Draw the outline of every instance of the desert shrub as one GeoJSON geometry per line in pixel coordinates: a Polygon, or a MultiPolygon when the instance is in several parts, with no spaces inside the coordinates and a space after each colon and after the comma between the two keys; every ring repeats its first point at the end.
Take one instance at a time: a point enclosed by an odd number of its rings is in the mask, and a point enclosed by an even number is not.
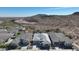
{"type": "Polygon", "coordinates": [[[37,30],[33,31],[33,33],[41,33],[41,31],[40,30],[37,30]]]}
{"type": "Polygon", "coordinates": [[[20,32],[17,32],[16,35],[20,35],[20,32]]]}
{"type": "Polygon", "coordinates": [[[60,28],[59,30],[58,28],[53,31],[55,32],[60,32],[60,28]]]}
{"type": "Polygon", "coordinates": [[[68,38],[72,39],[72,36],[70,35],[66,35],[68,38]]]}
{"type": "Polygon", "coordinates": [[[0,48],[7,48],[8,45],[2,44],[0,44],[0,48]]]}

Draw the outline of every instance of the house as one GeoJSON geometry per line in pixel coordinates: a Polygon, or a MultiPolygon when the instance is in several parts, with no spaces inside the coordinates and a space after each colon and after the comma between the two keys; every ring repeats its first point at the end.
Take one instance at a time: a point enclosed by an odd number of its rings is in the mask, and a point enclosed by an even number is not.
{"type": "Polygon", "coordinates": [[[12,33],[16,33],[20,30],[17,28],[13,27],[9,29],[8,28],[8,32],[12,33]]]}
{"type": "Polygon", "coordinates": [[[72,40],[67,37],[62,33],[58,33],[50,32],[48,33],[51,41],[51,47],[54,47],[52,48],[57,47],[64,49],[72,49],[72,40]]]}
{"type": "Polygon", "coordinates": [[[35,45],[41,49],[49,49],[50,47],[51,42],[47,33],[34,33],[33,41],[33,45],[35,45]]]}
{"type": "Polygon", "coordinates": [[[20,45],[20,46],[24,46],[28,45],[29,41],[32,40],[32,33],[28,32],[21,32],[21,34],[14,39],[13,42],[20,45]]]}
{"type": "Polygon", "coordinates": [[[28,45],[30,40],[32,40],[32,33],[26,32],[28,33],[24,32],[20,32],[22,33],[14,39],[12,40],[7,49],[8,50],[15,49],[19,47],[23,47],[28,45]]]}
{"type": "Polygon", "coordinates": [[[1,29],[0,27],[0,33],[3,32],[7,32],[7,29],[1,29]]]}
{"type": "Polygon", "coordinates": [[[5,29],[0,29],[0,43],[2,43],[6,41],[7,41],[8,38],[12,37],[12,34],[11,33],[7,33],[9,32],[5,29]]]}
{"type": "Polygon", "coordinates": [[[32,42],[32,37],[33,33],[29,32],[24,32],[26,33],[21,33],[20,38],[20,44],[24,45],[28,45],[31,40],[32,42]]]}

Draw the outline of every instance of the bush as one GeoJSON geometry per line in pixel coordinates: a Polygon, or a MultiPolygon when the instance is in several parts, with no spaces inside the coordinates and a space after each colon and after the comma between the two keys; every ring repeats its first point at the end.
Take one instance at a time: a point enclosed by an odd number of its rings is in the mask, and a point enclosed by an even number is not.
{"type": "Polygon", "coordinates": [[[72,39],[72,36],[70,35],[66,35],[68,38],[72,39]]]}
{"type": "Polygon", "coordinates": [[[59,32],[61,32],[60,29],[56,28],[58,29],[53,30],[58,33],[59,32]]]}
{"type": "Polygon", "coordinates": [[[8,45],[2,44],[0,44],[0,48],[7,48],[8,45]]]}
{"type": "Polygon", "coordinates": [[[17,35],[20,35],[20,32],[18,32],[17,35]]]}
{"type": "Polygon", "coordinates": [[[41,33],[41,31],[40,30],[36,30],[32,33],[41,33]]]}

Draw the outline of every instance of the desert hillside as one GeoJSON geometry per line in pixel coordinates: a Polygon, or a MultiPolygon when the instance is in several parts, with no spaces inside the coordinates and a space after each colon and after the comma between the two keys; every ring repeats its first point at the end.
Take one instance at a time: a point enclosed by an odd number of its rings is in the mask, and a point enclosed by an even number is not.
{"type": "Polygon", "coordinates": [[[53,30],[58,30],[64,33],[66,34],[64,35],[66,35],[73,39],[74,40],[75,40],[79,39],[79,12],[75,12],[75,13],[68,15],[53,15],[39,14],[28,17],[0,17],[0,20],[3,21],[7,19],[8,20],[13,20],[15,23],[20,24],[25,26],[29,26],[33,28],[33,30],[44,30],[42,31],[46,30],[50,30],[48,31],[53,30]]]}
{"type": "MultiPolygon", "coordinates": [[[[75,13],[68,15],[50,15],[40,14],[29,17],[25,17],[21,19],[23,19],[23,21],[30,22],[29,25],[33,27],[35,27],[35,29],[44,30],[51,30],[56,29],[54,30],[58,29],[62,32],[63,32],[67,35],[71,37],[73,39],[78,39],[79,37],[79,12],[75,12],[75,13]],[[30,23],[32,23],[33,22],[35,23],[31,25],[30,23]]],[[[26,22],[26,24],[27,24],[27,23],[26,22]]]]}

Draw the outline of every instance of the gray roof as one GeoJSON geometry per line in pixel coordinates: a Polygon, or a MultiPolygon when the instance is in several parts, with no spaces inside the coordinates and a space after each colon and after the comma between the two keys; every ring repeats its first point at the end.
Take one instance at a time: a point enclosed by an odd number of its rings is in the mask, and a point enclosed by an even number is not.
{"type": "Polygon", "coordinates": [[[49,33],[48,33],[53,43],[54,42],[60,42],[58,41],[62,42],[65,41],[67,43],[72,43],[71,39],[70,39],[67,37],[62,33],[57,33],[51,32],[49,33]]]}
{"type": "Polygon", "coordinates": [[[12,36],[11,33],[4,32],[2,33],[1,31],[0,36],[0,43],[3,42],[5,42],[8,38],[12,36]]]}
{"type": "Polygon", "coordinates": [[[43,41],[44,44],[51,44],[51,42],[47,33],[35,33],[33,39],[33,41],[43,41]]]}
{"type": "Polygon", "coordinates": [[[5,29],[0,29],[0,33],[7,33],[7,30],[5,29]]]}
{"type": "Polygon", "coordinates": [[[32,33],[26,33],[22,32],[21,35],[20,35],[13,40],[13,44],[14,43],[18,44],[20,42],[20,38],[21,39],[28,42],[31,38],[32,40],[32,33]]]}
{"type": "Polygon", "coordinates": [[[8,30],[10,33],[14,33],[18,32],[18,28],[10,28],[12,29],[8,29],[8,30]]]}

